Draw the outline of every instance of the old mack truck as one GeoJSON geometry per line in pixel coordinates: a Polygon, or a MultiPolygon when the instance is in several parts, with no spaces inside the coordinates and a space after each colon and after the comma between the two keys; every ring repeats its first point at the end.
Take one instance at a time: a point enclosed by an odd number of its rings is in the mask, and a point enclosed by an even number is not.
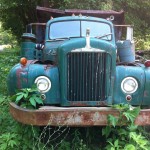
{"type": "MultiPolygon", "coordinates": [[[[41,126],[49,124],[55,126],[59,125],[76,126],[99,126],[107,124],[107,115],[110,114],[118,115],[117,111],[109,107],[110,105],[124,103],[128,103],[134,106],[150,106],[150,61],[135,57],[135,49],[133,35],[133,26],[124,24],[124,12],[89,10],[62,10],[46,8],[37,6],[37,11],[39,15],[39,22],[28,24],[26,32],[22,36],[21,58],[23,57],[22,61],[12,68],[8,76],[8,87],[10,95],[14,95],[17,89],[30,88],[35,83],[44,103],[39,109],[33,110],[22,108],[14,103],[10,102],[10,111],[12,115],[16,120],[25,124],[29,124],[41,126]]],[[[150,109],[142,109],[135,122],[137,125],[150,125],[150,109]]]]}

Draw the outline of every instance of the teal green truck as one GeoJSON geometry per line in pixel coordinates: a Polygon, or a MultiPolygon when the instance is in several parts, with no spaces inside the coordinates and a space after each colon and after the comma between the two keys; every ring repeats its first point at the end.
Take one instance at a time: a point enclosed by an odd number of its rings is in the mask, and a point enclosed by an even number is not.
{"type": "MultiPolygon", "coordinates": [[[[150,106],[150,61],[142,59],[142,56],[136,57],[135,52],[135,46],[133,36],[133,26],[124,24],[124,12],[108,11],[110,12],[83,10],[69,10],[61,11],[49,9],[45,9],[52,15],[57,17],[50,17],[46,23],[32,23],[27,26],[27,31],[22,36],[21,61],[12,68],[8,76],[8,88],[10,95],[14,95],[17,89],[29,88],[36,84],[38,91],[40,94],[44,104],[39,109],[33,110],[22,108],[13,103],[10,103],[10,112],[16,120],[26,124],[41,125],[49,124],[54,125],[86,126],[97,125],[106,125],[107,115],[111,113],[116,113],[116,111],[109,108],[110,105],[124,103],[128,103],[134,106],[150,106]]],[[[147,124],[150,122],[149,111],[144,109],[137,122],[137,124],[147,124]]],[[[43,11],[45,10],[39,6],[38,10],[43,11]]]]}

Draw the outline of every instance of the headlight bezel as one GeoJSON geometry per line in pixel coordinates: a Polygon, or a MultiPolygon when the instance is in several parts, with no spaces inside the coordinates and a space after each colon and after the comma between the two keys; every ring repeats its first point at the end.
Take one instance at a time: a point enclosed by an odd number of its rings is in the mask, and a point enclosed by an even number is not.
{"type": "MultiPolygon", "coordinates": [[[[126,94],[132,94],[136,92],[139,86],[138,81],[137,82],[136,78],[132,77],[125,77],[121,82],[121,90],[126,94]],[[127,88],[127,86],[132,86],[130,85],[126,85],[125,87],[125,84],[129,84],[127,83],[131,82],[135,84],[134,87],[134,89],[132,90],[125,89],[127,88]]],[[[131,88],[132,88],[133,87],[131,87],[131,88]]]]}
{"type": "Polygon", "coordinates": [[[49,78],[45,76],[38,76],[35,80],[34,82],[36,85],[39,92],[43,94],[47,92],[51,89],[51,82],[49,78]],[[41,88],[45,88],[46,89],[39,89],[41,88]],[[41,87],[40,88],[40,86],[41,86],[41,87]],[[44,86],[45,86],[46,87],[44,87],[44,86]]]}

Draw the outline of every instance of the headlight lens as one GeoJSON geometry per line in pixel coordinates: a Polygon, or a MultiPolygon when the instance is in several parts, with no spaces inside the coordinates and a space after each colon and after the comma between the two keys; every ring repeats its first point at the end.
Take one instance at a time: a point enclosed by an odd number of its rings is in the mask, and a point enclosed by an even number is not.
{"type": "Polygon", "coordinates": [[[39,92],[44,93],[48,92],[50,90],[51,86],[51,81],[49,80],[50,79],[44,76],[40,76],[36,78],[35,81],[36,84],[39,91],[39,92]]]}
{"type": "Polygon", "coordinates": [[[123,80],[121,83],[121,88],[124,93],[130,94],[134,93],[137,89],[138,87],[138,83],[136,79],[132,77],[127,77],[124,79],[123,80]]]}

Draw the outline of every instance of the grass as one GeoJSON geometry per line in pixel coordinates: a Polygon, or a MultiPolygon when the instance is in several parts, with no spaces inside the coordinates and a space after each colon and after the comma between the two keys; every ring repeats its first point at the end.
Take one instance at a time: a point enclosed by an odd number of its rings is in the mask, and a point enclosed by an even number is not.
{"type": "MultiPolygon", "coordinates": [[[[50,126],[42,127],[35,127],[28,125],[24,125],[15,121],[11,116],[9,112],[9,103],[10,99],[7,92],[7,76],[9,72],[9,71],[15,64],[19,62],[19,48],[14,48],[16,49],[7,49],[1,52],[0,53],[0,82],[1,80],[0,89],[0,150],[56,150],[104,150],[108,143],[106,143],[107,139],[103,136],[102,135],[102,128],[104,127],[75,128],[65,127],[59,126],[61,127],[55,127],[55,128],[50,126]]],[[[141,128],[140,132],[144,133],[145,131],[141,128]]],[[[149,134],[146,134],[147,139],[149,139],[149,134]]],[[[117,127],[115,131],[116,134],[117,127]]]]}
{"type": "Polygon", "coordinates": [[[0,94],[5,95],[7,95],[7,76],[10,70],[15,64],[19,62],[19,48],[15,48],[17,49],[5,49],[5,50],[0,52],[0,82],[1,80],[0,89],[0,94]]]}
{"type": "Polygon", "coordinates": [[[15,121],[12,117],[9,112],[9,103],[10,99],[8,95],[7,88],[7,76],[10,70],[15,64],[19,62],[19,48],[14,48],[16,49],[4,49],[6,50],[0,52],[0,82],[1,80],[0,89],[0,141],[0,150],[48,150],[46,149],[53,150],[57,149],[60,150],[71,150],[72,148],[75,150],[88,150],[85,143],[84,142],[80,136],[77,128],[70,130],[70,128],[68,127],[58,127],[54,128],[49,126],[43,128],[35,127],[28,125],[24,125],[15,121]],[[67,137],[70,133],[72,138],[71,140],[70,138],[66,141],[65,137],[67,137]]]}
{"type": "Polygon", "coordinates": [[[17,63],[18,59],[18,49],[7,49],[5,50],[0,52],[0,109],[1,107],[0,112],[0,120],[1,128],[4,128],[1,130],[0,128],[0,136],[4,131],[5,133],[5,129],[7,129],[8,123],[8,119],[11,120],[10,115],[8,112],[9,112],[8,105],[9,100],[7,90],[7,76],[9,72],[9,71],[12,67],[13,65],[17,63]]]}
{"type": "Polygon", "coordinates": [[[9,103],[10,99],[8,95],[7,88],[7,76],[9,72],[9,71],[15,64],[19,62],[19,48],[14,48],[16,49],[5,49],[5,50],[0,52],[0,96],[0,150],[15,150],[13,149],[20,150],[25,150],[29,149],[29,150],[33,148],[33,141],[28,139],[34,139],[35,136],[37,132],[37,129],[35,132],[33,126],[29,126],[23,125],[15,121],[11,116],[9,112],[9,103]],[[31,131],[34,131],[35,134],[33,135],[31,131]]]}
{"type": "Polygon", "coordinates": [[[0,89],[0,143],[0,150],[48,150],[46,149],[53,150],[99,150],[102,140],[100,140],[101,138],[101,128],[80,128],[60,127],[55,127],[48,126],[40,128],[39,127],[35,127],[28,125],[24,125],[15,121],[12,117],[9,112],[9,103],[10,99],[8,95],[7,88],[7,76],[10,70],[15,64],[19,62],[19,48],[14,48],[16,49],[5,49],[4,51],[0,52],[0,82],[1,80],[0,89]]]}

